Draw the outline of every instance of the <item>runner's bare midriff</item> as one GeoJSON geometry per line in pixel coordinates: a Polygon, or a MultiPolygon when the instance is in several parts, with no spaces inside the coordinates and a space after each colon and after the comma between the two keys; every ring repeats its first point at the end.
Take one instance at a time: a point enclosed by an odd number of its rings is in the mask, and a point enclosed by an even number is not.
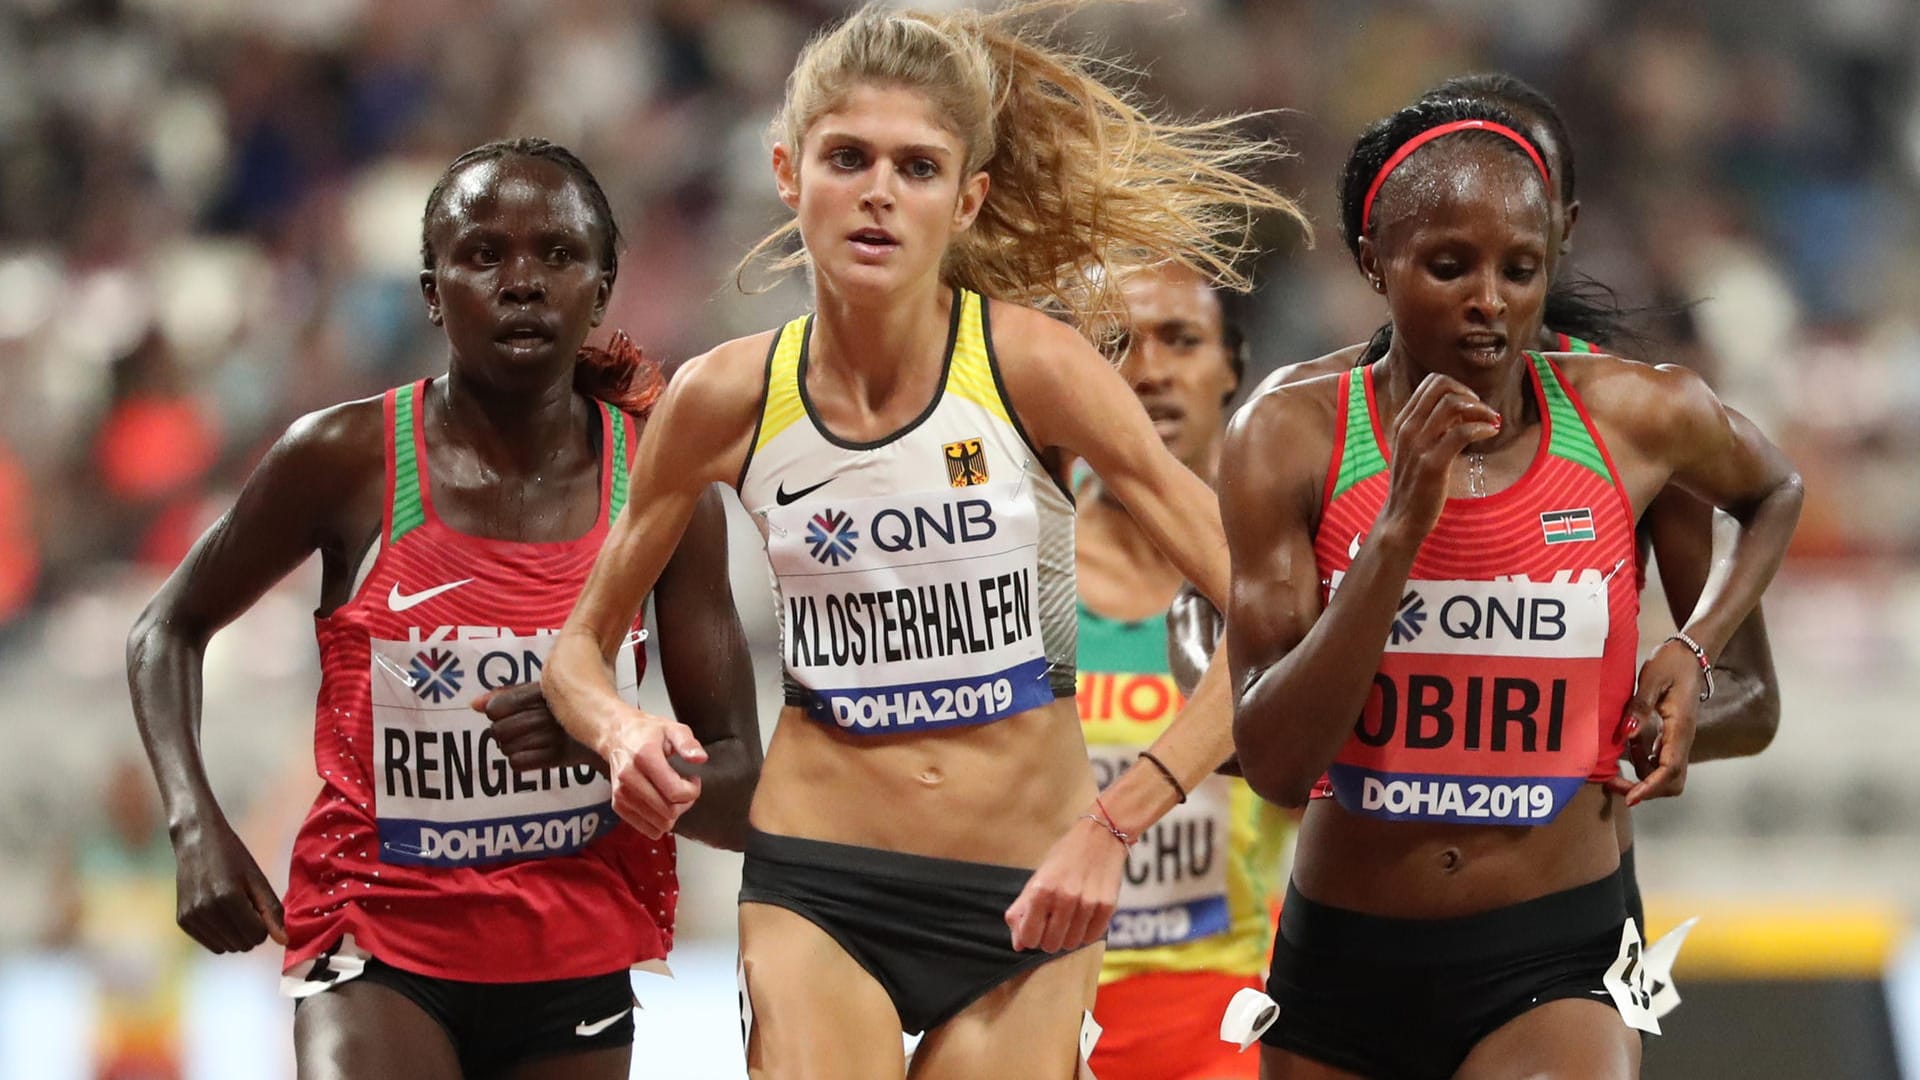
{"type": "Polygon", "coordinates": [[[1600,784],[1587,783],[1550,824],[1526,828],[1378,820],[1348,812],[1331,799],[1315,799],[1304,817],[1298,839],[1292,880],[1302,893],[1317,902],[1375,915],[1405,918],[1448,918],[1481,912],[1555,893],[1603,878],[1619,866],[1619,845],[1614,818],[1625,811],[1600,784]]]}
{"type": "Polygon", "coordinates": [[[892,736],[850,736],[810,719],[797,706],[783,708],[749,816],[754,827],[766,832],[966,861],[1033,867],[1092,799],[1096,792],[1073,702],[1058,700],[993,723],[919,734],[892,736]]]}

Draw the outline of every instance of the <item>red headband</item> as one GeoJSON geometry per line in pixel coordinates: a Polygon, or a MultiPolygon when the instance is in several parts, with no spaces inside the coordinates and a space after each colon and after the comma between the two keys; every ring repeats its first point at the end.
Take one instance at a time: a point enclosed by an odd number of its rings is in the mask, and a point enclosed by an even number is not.
{"type": "Polygon", "coordinates": [[[1532,143],[1511,128],[1494,122],[1476,119],[1468,119],[1445,123],[1423,131],[1406,142],[1384,163],[1372,181],[1363,200],[1362,213],[1362,234],[1370,227],[1371,208],[1380,189],[1389,175],[1412,154],[1427,143],[1447,134],[1465,130],[1482,130],[1505,137],[1523,149],[1547,185],[1551,197],[1551,180],[1547,166],[1532,143]]]}

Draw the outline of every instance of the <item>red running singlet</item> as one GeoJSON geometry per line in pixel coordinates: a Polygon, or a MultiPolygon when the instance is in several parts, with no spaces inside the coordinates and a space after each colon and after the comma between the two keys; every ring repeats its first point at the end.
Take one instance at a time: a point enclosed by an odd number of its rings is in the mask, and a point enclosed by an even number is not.
{"type": "MultiPolygon", "coordinates": [[[[562,625],[626,496],[635,429],[631,419],[599,402],[602,436],[600,514],[588,533],[570,542],[526,543],[473,537],[451,529],[433,510],[422,423],[425,381],[387,392],[386,509],[373,565],[346,605],[315,622],[323,671],[316,712],[315,759],[322,787],[296,839],[285,907],[289,941],[283,970],[290,973],[351,935],[354,946],[397,968],[437,978],[493,983],[585,978],[665,956],[670,947],[676,891],[674,839],[648,840],[613,815],[608,782],[586,766],[517,774],[491,738],[487,717],[469,706],[483,692],[537,679],[554,635],[562,625]]],[[[615,674],[623,695],[632,701],[644,652],[635,644],[619,651],[615,674]]]]}
{"type": "MultiPolygon", "coordinates": [[[[1511,487],[1481,498],[1451,498],[1419,549],[1361,717],[1315,795],[1335,797],[1346,810],[1383,819],[1531,826],[1550,822],[1585,783],[1615,777],[1625,742],[1625,709],[1634,687],[1640,579],[1631,507],[1606,448],[1580,402],[1551,361],[1531,352],[1527,380],[1541,408],[1540,446],[1529,468],[1511,487]]],[[[1385,503],[1389,488],[1389,452],[1376,411],[1371,367],[1341,376],[1343,410],[1315,538],[1316,563],[1329,601],[1385,503]]]]}

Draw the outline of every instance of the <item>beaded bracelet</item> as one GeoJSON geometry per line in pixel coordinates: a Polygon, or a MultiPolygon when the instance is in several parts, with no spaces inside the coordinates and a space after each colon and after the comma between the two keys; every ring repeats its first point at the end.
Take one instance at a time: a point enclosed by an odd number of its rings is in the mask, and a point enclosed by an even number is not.
{"type": "Polygon", "coordinates": [[[1703,703],[1709,700],[1715,691],[1712,675],[1714,668],[1706,652],[1696,641],[1683,631],[1668,636],[1662,644],[1677,641],[1690,650],[1700,664],[1706,689],[1699,695],[1698,700],[1703,703]]]}

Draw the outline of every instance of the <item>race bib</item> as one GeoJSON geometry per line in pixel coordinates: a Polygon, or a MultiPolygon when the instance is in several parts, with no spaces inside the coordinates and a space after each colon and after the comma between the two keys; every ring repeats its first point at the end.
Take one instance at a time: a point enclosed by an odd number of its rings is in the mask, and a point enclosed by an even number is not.
{"type": "MultiPolygon", "coordinates": [[[[1188,797],[1142,835],[1129,851],[1114,915],[1108,931],[1108,949],[1134,949],[1176,945],[1227,932],[1231,924],[1226,882],[1231,820],[1231,791],[1227,778],[1215,775],[1193,788],[1188,797]]],[[[1098,781],[1103,788],[1136,759],[1137,747],[1095,745],[1088,747],[1098,781]]]]}
{"type": "Polygon", "coordinates": [[[1083,1010],[1083,1020],[1080,1030],[1078,1044],[1080,1061],[1084,1063],[1089,1060],[1103,1032],[1103,1027],[1095,1019],[1090,1010],[1083,1010]]]}
{"type": "Polygon", "coordinates": [[[1682,1002],[1673,977],[1673,968],[1682,947],[1691,930],[1699,921],[1699,916],[1692,916],[1646,947],[1644,961],[1648,986],[1651,992],[1651,1011],[1656,1018],[1664,1018],[1682,1002]]]}
{"type": "Polygon", "coordinates": [[[1621,943],[1615,960],[1604,973],[1603,984],[1623,1019],[1630,1027],[1655,1035],[1661,1034],[1658,1018],[1654,1011],[1654,987],[1643,943],[1634,920],[1629,917],[1623,925],[1621,943]]]}
{"type": "MultiPolygon", "coordinates": [[[[555,633],[522,636],[494,628],[460,627],[412,641],[372,640],[372,693],[376,806],[381,862],[412,865],[471,866],[572,854],[615,826],[609,782],[587,765],[516,773],[494,740],[488,717],[470,706],[483,693],[537,680],[555,633]]],[[[617,651],[616,686],[624,700],[637,701],[637,665],[630,647],[617,651]]]]}
{"type": "Polygon", "coordinates": [[[741,1033],[743,1051],[751,1053],[751,1034],[753,1027],[753,1009],[745,973],[743,956],[736,955],[736,974],[740,1015],[741,1033]]]}
{"type": "Polygon", "coordinates": [[[1606,579],[1597,571],[1585,571],[1577,580],[1409,581],[1360,720],[1327,774],[1336,798],[1347,810],[1385,819],[1527,826],[1549,823],[1583,786],[1592,766],[1602,723],[1597,708],[1609,619],[1606,579]]]}
{"type": "Polygon", "coordinates": [[[783,662],[790,677],[813,693],[812,717],[854,734],[886,734],[988,723],[1053,701],[1039,620],[1034,570],[1039,526],[1032,501],[1014,491],[1013,484],[848,499],[841,503],[770,507],[764,511],[769,561],[780,583],[783,662]]]}
{"type": "Polygon", "coordinates": [[[1243,1052],[1262,1037],[1279,1018],[1280,1006],[1263,991],[1250,987],[1243,987],[1231,998],[1223,1015],[1219,1031],[1222,1041],[1234,1044],[1243,1052]]]}

